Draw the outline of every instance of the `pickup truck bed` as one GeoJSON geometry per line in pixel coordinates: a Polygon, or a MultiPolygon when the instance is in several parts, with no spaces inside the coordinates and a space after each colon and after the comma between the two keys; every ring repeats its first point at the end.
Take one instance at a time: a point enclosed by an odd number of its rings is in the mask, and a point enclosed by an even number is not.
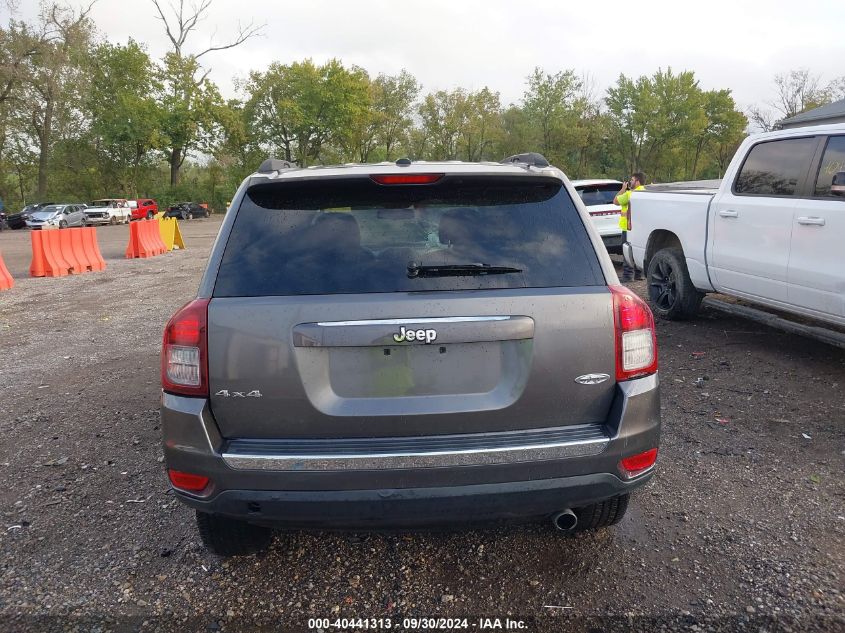
{"type": "Polygon", "coordinates": [[[845,267],[841,256],[845,230],[845,123],[787,130],[749,137],[743,142],[721,180],[682,182],[652,185],[631,195],[631,227],[622,250],[627,262],[646,272],[653,312],[666,319],[694,317],[705,293],[717,292],[828,323],[845,325],[845,267]]]}

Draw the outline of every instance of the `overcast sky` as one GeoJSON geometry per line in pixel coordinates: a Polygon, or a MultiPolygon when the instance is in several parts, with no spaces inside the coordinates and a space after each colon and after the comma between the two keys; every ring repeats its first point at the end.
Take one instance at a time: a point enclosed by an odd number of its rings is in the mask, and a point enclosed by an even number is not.
{"type": "MultiPolygon", "coordinates": [[[[845,73],[845,1],[728,0],[670,1],[661,0],[572,2],[541,0],[454,0],[398,1],[376,0],[214,0],[206,18],[188,44],[189,52],[199,50],[210,42],[223,43],[235,33],[238,23],[266,23],[263,36],[232,50],[210,54],[203,59],[225,96],[235,96],[233,79],[276,60],[285,63],[310,57],[319,63],[336,56],[346,64],[360,65],[374,76],[380,72],[395,73],[406,67],[423,85],[424,91],[461,86],[472,90],[487,86],[501,94],[503,105],[520,100],[526,75],[537,65],[550,72],[570,68],[591,75],[600,94],[622,73],[637,76],[670,66],[675,70],[693,70],[703,88],[730,88],[741,108],[772,99],[772,78],[778,72],[804,67],[828,81],[845,73]]],[[[169,44],[150,0],[97,0],[92,15],[103,36],[116,43],[132,37],[146,45],[153,57],[164,54],[169,44]]],[[[37,12],[38,0],[18,0],[20,16],[29,17],[37,12]]]]}

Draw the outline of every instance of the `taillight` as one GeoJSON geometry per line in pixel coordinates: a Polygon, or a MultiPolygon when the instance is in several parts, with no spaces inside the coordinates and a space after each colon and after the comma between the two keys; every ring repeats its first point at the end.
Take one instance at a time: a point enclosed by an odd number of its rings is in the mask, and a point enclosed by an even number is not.
{"type": "Polygon", "coordinates": [[[445,175],[442,173],[434,174],[391,174],[371,175],[370,178],[375,182],[382,185],[412,185],[431,184],[440,180],[445,175]]]}
{"type": "Polygon", "coordinates": [[[209,477],[175,470],[169,468],[168,473],[171,484],[176,488],[186,491],[195,493],[203,491],[208,485],[210,481],[209,477]]]}
{"type": "Polygon", "coordinates": [[[613,301],[615,329],[616,359],[616,381],[623,381],[652,374],[657,371],[657,347],[653,315],[647,304],[634,293],[623,286],[609,286],[613,301]]]}
{"type": "Polygon", "coordinates": [[[626,478],[630,479],[644,473],[652,468],[656,462],[658,451],[657,447],[647,451],[628,457],[622,459],[619,464],[622,475],[626,478]]]}
{"type": "Polygon", "coordinates": [[[162,387],[166,392],[190,396],[208,396],[207,320],[208,299],[197,299],[183,306],[169,321],[164,331],[161,361],[161,375],[162,387]]]}

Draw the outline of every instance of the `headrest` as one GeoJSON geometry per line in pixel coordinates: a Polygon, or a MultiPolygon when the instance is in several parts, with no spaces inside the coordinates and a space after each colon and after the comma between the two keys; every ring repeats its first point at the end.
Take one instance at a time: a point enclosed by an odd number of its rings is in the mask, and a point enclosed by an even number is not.
{"type": "Polygon", "coordinates": [[[479,225],[478,215],[475,209],[454,209],[444,213],[441,217],[439,224],[439,240],[441,244],[448,245],[466,245],[472,243],[474,234],[478,231],[479,225]]]}
{"type": "Polygon", "coordinates": [[[349,249],[360,247],[361,238],[359,225],[356,219],[351,213],[343,212],[329,212],[318,214],[315,218],[312,229],[316,233],[316,237],[324,248],[349,249]]]}

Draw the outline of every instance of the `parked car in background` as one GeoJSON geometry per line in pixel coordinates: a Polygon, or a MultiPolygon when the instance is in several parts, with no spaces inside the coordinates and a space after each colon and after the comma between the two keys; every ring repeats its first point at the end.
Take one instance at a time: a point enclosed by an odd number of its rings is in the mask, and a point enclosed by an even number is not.
{"type": "Polygon", "coordinates": [[[30,218],[31,214],[49,205],[56,204],[52,202],[45,202],[43,203],[33,203],[26,206],[19,213],[7,215],[7,224],[10,229],[21,229],[27,226],[26,221],[30,218]]]}
{"type": "Polygon", "coordinates": [[[165,217],[173,217],[185,220],[201,217],[208,218],[210,215],[209,209],[197,203],[189,202],[182,203],[179,203],[168,208],[165,217]]]}
{"type": "Polygon", "coordinates": [[[660,401],[654,321],[646,303],[619,282],[610,258],[565,175],[537,154],[524,154],[496,163],[408,162],[302,169],[270,159],[242,183],[211,254],[197,298],[181,308],[166,326],[163,340],[161,416],[165,458],[176,498],[197,510],[198,531],[207,547],[221,555],[244,554],[269,544],[271,527],[393,528],[506,519],[546,519],[564,533],[608,527],[624,516],[631,493],[653,476],[660,434],[660,401]]]}
{"type": "Polygon", "coordinates": [[[77,227],[86,226],[87,222],[87,218],[85,212],[87,205],[83,204],[60,204],[58,205],[48,205],[31,214],[30,218],[26,223],[29,228],[34,229],[38,229],[54,227],[60,228],[77,227]]]}
{"type": "Polygon", "coordinates": [[[622,231],[619,227],[621,208],[612,201],[621,188],[622,181],[607,179],[592,179],[590,180],[575,180],[571,182],[586,207],[592,222],[609,252],[621,254],[623,240],[622,231]]]}
{"type": "Polygon", "coordinates": [[[135,200],[130,200],[129,204],[131,211],[131,220],[152,219],[157,212],[158,214],[159,208],[156,201],[152,199],[139,199],[135,200]]]}
{"type": "Polygon", "coordinates": [[[130,222],[131,212],[127,199],[100,199],[93,202],[86,210],[87,222],[88,225],[107,224],[116,225],[130,222]]]}
{"type": "Polygon", "coordinates": [[[646,272],[649,297],[655,314],[672,320],[694,317],[705,293],[718,292],[777,309],[845,326],[845,259],[841,250],[845,237],[845,123],[792,129],[751,136],[739,147],[721,182],[675,183],[648,187],[631,195],[632,230],[624,247],[626,260],[646,272]]]}

